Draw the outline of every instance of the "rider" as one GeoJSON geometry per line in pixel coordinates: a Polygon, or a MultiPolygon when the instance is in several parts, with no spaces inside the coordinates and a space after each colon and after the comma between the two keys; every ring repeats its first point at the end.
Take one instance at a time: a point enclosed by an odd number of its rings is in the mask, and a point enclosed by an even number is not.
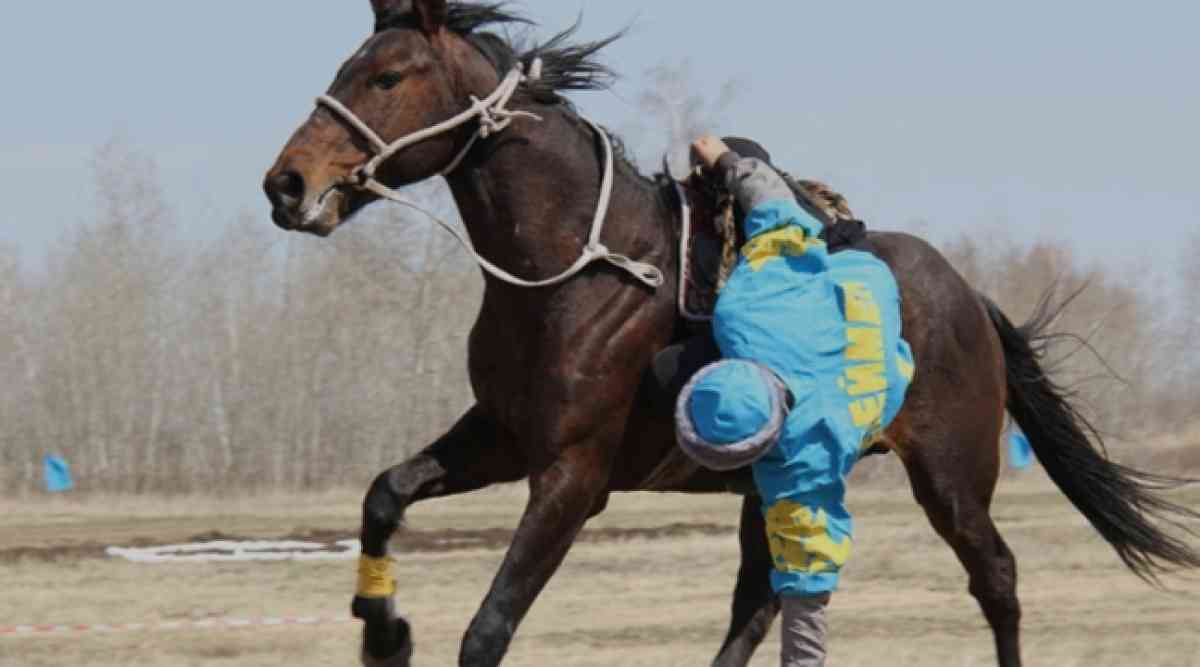
{"type": "Polygon", "coordinates": [[[738,202],[738,219],[747,240],[716,305],[712,332],[723,359],[694,374],[678,398],[676,417],[681,447],[702,464],[722,471],[751,464],[763,507],[773,565],[771,584],[782,600],[784,626],[782,654],[784,667],[811,667],[825,664],[825,609],[851,548],[852,519],[844,503],[846,475],[897,413],[915,369],[909,345],[901,337],[900,298],[896,281],[886,265],[871,254],[854,249],[831,253],[822,238],[823,225],[797,204],[792,191],[758,144],[737,140],[738,153],[717,137],[707,136],[693,144],[693,157],[722,180],[738,202]]]}

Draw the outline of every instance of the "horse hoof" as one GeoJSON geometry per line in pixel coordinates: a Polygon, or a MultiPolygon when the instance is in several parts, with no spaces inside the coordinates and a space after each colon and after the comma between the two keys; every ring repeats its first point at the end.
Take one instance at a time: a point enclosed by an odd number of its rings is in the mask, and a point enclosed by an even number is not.
{"type": "Polygon", "coordinates": [[[355,617],[364,621],[361,661],[365,667],[409,667],[413,653],[413,645],[410,625],[402,618],[395,616],[392,598],[372,599],[355,597],[352,607],[352,612],[355,617]]]}

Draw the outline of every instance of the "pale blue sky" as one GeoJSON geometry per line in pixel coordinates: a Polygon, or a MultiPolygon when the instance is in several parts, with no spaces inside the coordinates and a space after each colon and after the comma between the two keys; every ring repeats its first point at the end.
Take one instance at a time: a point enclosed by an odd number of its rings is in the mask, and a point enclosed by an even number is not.
{"type": "MultiPolygon", "coordinates": [[[[908,226],[920,219],[935,236],[967,226],[1010,224],[1021,235],[1067,238],[1089,257],[1114,259],[1144,241],[1152,258],[1172,257],[1180,240],[1200,221],[1200,129],[1198,4],[1186,2],[1098,3],[1079,0],[981,2],[770,2],[708,3],[679,0],[527,0],[517,5],[542,24],[542,34],[568,24],[584,10],[583,36],[599,36],[634,22],[634,32],[608,52],[607,61],[627,77],[615,92],[579,95],[580,105],[598,120],[617,129],[634,121],[634,98],[644,69],[686,57],[717,86],[731,76],[745,79],[744,92],[726,114],[726,130],[759,137],[789,170],[835,183],[875,227],[908,226]]],[[[260,177],[343,60],[367,34],[372,23],[367,0],[214,0],[185,3],[172,0],[112,0],[102,3],[21,3],[0,26],[0,71],[4,88],[0,134],[0,185],[4,202],[0,239],[36,254],[69,225],[87,218],[91,200],[88,161],[93,150],[117,132],[158,159],[169,196],[191,227],[220,226],[244,208],[270,226],[260,177]]]]}

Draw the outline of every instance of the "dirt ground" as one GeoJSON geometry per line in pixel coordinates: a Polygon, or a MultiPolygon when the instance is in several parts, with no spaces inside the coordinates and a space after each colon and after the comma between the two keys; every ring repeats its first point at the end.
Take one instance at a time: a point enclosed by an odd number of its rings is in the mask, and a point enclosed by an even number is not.
{"type": "MultiPolygon", "coordinates": [[[[171,543],[212,535],[268,538],[287,536],[350,536],[357,526],[357,498],[350,493],[304,498],[270,498],[253,501],[96,499],[83,506],[68,501],[16,503],[0,515],[0,627],[21,624],[84,624],[345,614],[353,587],[352,562],[312,562],[143,565],[103,558],[103,546],[171,543]]],[[[595,520],[521,627],[505,665],[660,666],[707,664],[724,634],[737,560],[735,529],[739,500],[734,498],[637,495],[616,496],[607,511],[595,520]]],[[[1157,592],[1124,571],[1116,557],[1046,481],[1032,477],[1004,482],[993,513],[1018,558],[1026,664],[1058,667],[1116,665],[1200,667],[1200,577],[1170,580],[1171,593],[1157,592]]],[[[831,611],[833,667],[880,665],[994,665],[990,632],[966,589],[965,576],[947,547],[932,532],[906,490],[855,490],[851,503],[858,519],[855,552],[831,611]]],[[[400,606],[415,627],[418,665],[454,665],[460,637],[492,579],[523,503],[523,487],[517,486],[415,507],[410,514],[411,534],[399,541],[400,606]]],[[[320,626],[16,637],[0,637],[0,667],[60,665],[355,665],[359,627],[351,623],[320,626]]],[[[753,665],[777,665],[777,637],[772,633],[753,665]]],[[[1200,507],[1200,492],[1181,497],[1200,507]]]]}

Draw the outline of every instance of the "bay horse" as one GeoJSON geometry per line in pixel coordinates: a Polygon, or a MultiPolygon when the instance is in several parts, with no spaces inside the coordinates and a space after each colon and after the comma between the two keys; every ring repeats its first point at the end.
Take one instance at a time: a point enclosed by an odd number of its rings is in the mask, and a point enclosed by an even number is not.
{"type": "MultiPolygon", "coordinates": [[[[571,43],[571,30],[524,52],[484,28],[528,22],[501,5],[422,0],[372,0],[376,30],[338,73],[326,100],[296,132],[266,176],[264,186],[278,227],[324,236],[393,188],[445,174],[474,248],[498,266],[534,281],[555,276],[578,260],[589,239],[609,167],[612,192],[602,243],[663,271],[659,287],[615,266],[594,262],[553,286],[523,289],[487,272],[482,306],[469,340],[469,374],[477,402],[446,434],[416,455],[378,475],[363,502],[361,540],[365,556],[382,559],[407,507],[420,501],[528,478],[530,497],[507,554],[461,644],[460,665],[499,665],[518,626],[589,518],[603,511],[613,491],[742,492],[741,557],[729,630],[713,665],[745,666],[779,611],[767,577],[771,566],[761,511],[748,470],[722,474],[700,470],[680,455],[675,440],[670,398],[658,397],[647,373],[656,354],[681,338],[685,330],[676,308],[679,205],[671,182],[644,178],[603,135],[562,96],[565,91],[604,88],[609,73],[595,58],[610,41],[571,43]],[[511,90],[512,112],[485,104],[514,71],[542,70],[511,90]],[[473,118],[389,152],[386,138],[408,137],[465,113],[473,118]]],[[[916,499],[968,572],[969,588],[993,630],[999,665],[1020,666],[1015,560],[988,514],[999,471],[998,443],[1007,409],[1025,432],[1051,478],[1136,574],[1149,579],[1174,568],[1200,566],[1200,555],[1156,523],[1196,514],[1155,495],[1178,481],[1114,465],[1093,443],[1095,434],[1039,364],[1051,308],[1024,327],[1015,327],[996,306],[976,293],[934,248],[912,235],[875,232],[865,243],[892,268],[901,286],[904,330],[919,367],[903,410],[885,434],[884,445],[903,460],[916,499]]],[[[352,612],[365,622],[361,657],[365,665],[409,665],[413,649],[411,630],[387,596],[355,596],[352,612]]]]}

